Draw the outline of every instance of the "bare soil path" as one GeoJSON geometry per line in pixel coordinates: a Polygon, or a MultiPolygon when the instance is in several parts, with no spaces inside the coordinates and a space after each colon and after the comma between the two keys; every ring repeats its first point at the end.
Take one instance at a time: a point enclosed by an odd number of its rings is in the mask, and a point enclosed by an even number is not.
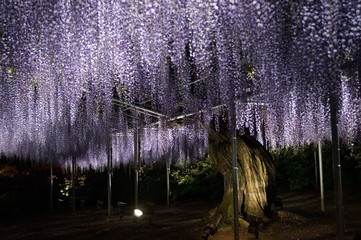
{"type": "MultiPolygon", "coordinates": [[[[124,216],[121,220],[119,209],[114,209],[112,217],[108,219],[106,210],[80,210],[73,214],[68,212],[27,216],[21,217],[7,221],[3,219],[0,228],[0,240],[135,240],[140,239],[151,240],[156,239],[183,240],[201,239],[203,228],[210,221],[205,218],[210,210],[216,206],[214,204],[201,202],[175,204],[168,206],[154,206],[154,216],[147,207],[144,215],[139,222],[131,215],[131,208],[126,209],[124,216]]],[[[271,223],[260,230],[259,239],[276,240],[297,240],[335,239],[335,224],[333,193],[326,193],[325,205],[326,209],[325,214],[321,214],[319,195],[317,191],[302,192],[281,194],[284,208],[280,215],[279,220],[271,223]]],[[[354,234],[361,230],[361,191],[353,189],[344,191],[345,240],[359,239],[354,234]]],[[[230,226],[224,226],[209,240],[232,240],[234,235],[230,226]]],[[[254,239],[254,235],[247,232],[247,228],[240,228],[240,239],[254,239]]]]}

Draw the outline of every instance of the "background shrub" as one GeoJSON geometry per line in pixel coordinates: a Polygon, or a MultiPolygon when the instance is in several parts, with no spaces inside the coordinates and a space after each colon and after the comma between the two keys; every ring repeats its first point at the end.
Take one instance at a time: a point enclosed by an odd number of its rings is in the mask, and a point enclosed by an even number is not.
{"type": "MultiPolygon", "coordinates": [[[[319,171],[318,164],[318,151],[314,144],[298,147],[286,147],[270,151],[275,161],[277,184],[279,189],[300,190],[307,189],[315,186],[318,187],[318,178],[316,181],[316,168],[317,170],[317,176],[319,171]],[[315,153],[317,157],[317,160],[315,164],[315,153]]],[[[347,187],[348,186],[361,183],[361,144],[355,144],[350,146],[340,142],[340,155],[343,185],[347,187]]],[[[322,144],[323,172],[324,185],[326,189],[332,189],[333,185],[332,145],[328,140],[322,144]]]]}
{"type": "Polygon", "coordinates": [[[203,199],[214,200],[214,201],[222,199],[223,195],[223,177],[216,169],[213,162],[212,162],[207,155],[205,158],[199,159],[189,166],[180,166],[172,171],[173,183],[173,197],[180,200],[185,199],[203,199]]]}

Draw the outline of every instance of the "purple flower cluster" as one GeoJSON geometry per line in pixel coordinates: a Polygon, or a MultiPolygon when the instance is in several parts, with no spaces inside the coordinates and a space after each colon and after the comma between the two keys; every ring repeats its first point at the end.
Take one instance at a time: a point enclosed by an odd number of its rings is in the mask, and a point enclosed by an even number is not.
{"type": "Polygon", "coordinates": [[[132,142],[111,138],[114,131],[127,136],[129,129],[142,128],[156,122],[164,122],[157,131],[145,130],[142,157],[150,162],[171,154],[174,159],[187,160],[197,152],[204,152],[204,142],[192,150],[194,141],[181,140],[185,135],[175,136],[182,131],[169,130],[175,119],[181,119],[191,130],[200,120],[206,125],[219,117],[227,118],[230,128],[248,128],[259,140],[266,139],[272,146],[302,144],[330,137],[330,104],[337,104],[340,135],[349,142],[361,139],[361,81],[361,3],[357,0],[307,0],[303,1],[285,0],[143,0],[91,0],[73,1],[1,0],[0,8],[0,152],[38,159],[69,159],[72,155],[85,160],[83,165],[102,166],[106,147],[112,142],[120,163],[132,158],[132,142]]]}

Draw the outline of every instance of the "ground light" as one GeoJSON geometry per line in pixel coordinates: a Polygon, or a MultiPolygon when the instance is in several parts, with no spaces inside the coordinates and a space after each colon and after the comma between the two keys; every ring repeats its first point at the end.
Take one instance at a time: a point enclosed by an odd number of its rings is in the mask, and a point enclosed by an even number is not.
{"type": "Polygon", "coordinates": [[[218,230],[216,225],[214,224],[210,224],[206,225],[203,232],[202,237],[203,240],[208,240],[209,237],[212,236],[217,233],[218,230]]]}
{"type": "Polygon", "coordinates": [[[136,225],[134,226],[137,230],[138,227],[140,227],[141,217],[143,214],[143,212],[139,209],[135,208],[137,209],[134,209],[133,215],[134,215],[133,219],[133,223],[136,225]]]}
{"type": "Polygon", "coordinates": [[[134,216],[139,217],[140,217],[144,214],[143,213],[140,209],[135,209],[134,212],[134,216]]]}

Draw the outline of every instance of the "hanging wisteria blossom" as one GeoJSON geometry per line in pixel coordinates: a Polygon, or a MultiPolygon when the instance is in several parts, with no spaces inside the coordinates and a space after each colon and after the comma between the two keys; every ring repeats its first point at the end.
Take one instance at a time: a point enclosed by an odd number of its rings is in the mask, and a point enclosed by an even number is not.
{"type": "Polygon", "coordinates": [[[357,0],[322,1],[314,0],[301,1],[237,0],[228,1],[208,0],[147,0],[143,1],[133,0],[36,1],[30,0],[1,0],[0,8],[0,152],[36,159],[56,159],[65,163],[76,157],[80,165],[103,166],[107,148],[110,144],[117,150],[113,153],[116,163],[129,162],[132,157],[132,141],[126,139],[129,132],[146,127],[142,134],[142,157],[147,163],[172,155],[173,161],[189,161],[192,157],[204,153],[206,133],[194,130],[199,121],[206,125],[220,117],[226,118],[230,128],[247,129],[261,141],[268,142],[273,146],[300,144],[330,138],[330,106],[337,106],[340,135],[349,142],[360,140],[361,92],[360,74],[361,50],[361,3],[357,0]],[[184,130],[172,130],[168,128],[180,123],[194,125],[184,130]],[[149,126],[160,128],[153,131],[149,126]],[[114,140],[114,134],[121,136],[114,140]]]}

